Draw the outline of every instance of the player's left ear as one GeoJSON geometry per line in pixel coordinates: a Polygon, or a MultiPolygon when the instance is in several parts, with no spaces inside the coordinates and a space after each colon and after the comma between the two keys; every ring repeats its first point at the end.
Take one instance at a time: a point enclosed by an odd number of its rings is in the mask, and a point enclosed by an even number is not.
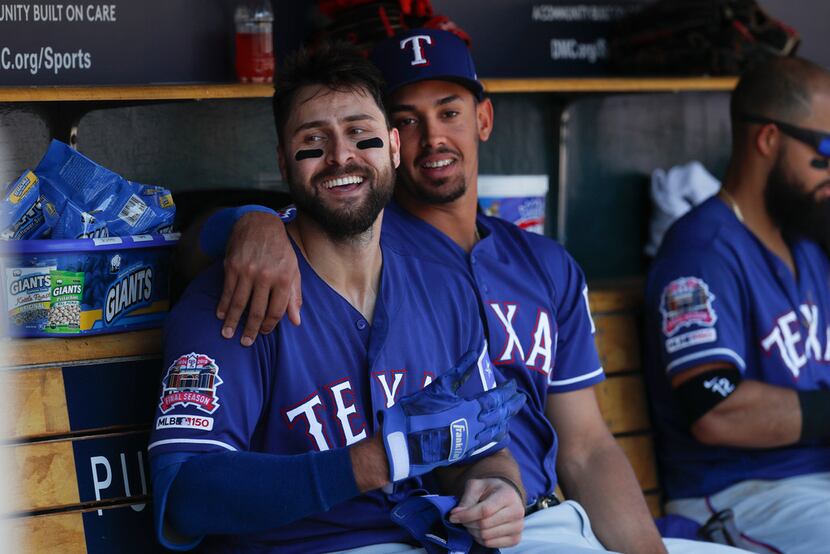
{"type": "Polygon", "coordinates": [[[400,164],[400,141],[398,129],[393,127],[389,132],[389,138],[390,152],[394,167],[394,168],[398,168],[400,164]]]}
{"type": "Polygon", "coordinates": [[[485,98],[476,105],[476,115],[479,139],[482,141],[487,141],[492,131],[493,125],[493,106],[491,101],[489,98],[485,98]]]}
{"type": "Polygon", "coordinates": [[[755,146],[758,152],[765,158],[772,160],[778,155],[778,150],[780,147],[781,139],[780,132],[774,124],[766,124],[761,125],[755,136],[755,146]]]}

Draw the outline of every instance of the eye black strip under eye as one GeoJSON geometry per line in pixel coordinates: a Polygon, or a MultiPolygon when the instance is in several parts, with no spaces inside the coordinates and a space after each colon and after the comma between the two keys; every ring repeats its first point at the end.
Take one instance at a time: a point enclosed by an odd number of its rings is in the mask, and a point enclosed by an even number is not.
{"type": "Polygon", "coordinates": [[[323,149],[309,149],[307,150],[302,150],[298,151],[295,155],[295,160],[299,161],[310,158],[318,158],[323,156],[323,149]]]}
{"type": "Polygon", "coordinates": [[[376,137],[357,142],[357,147],[360,149],[377,148],[381,148],[385,145],[380,137],[376,137]]]}

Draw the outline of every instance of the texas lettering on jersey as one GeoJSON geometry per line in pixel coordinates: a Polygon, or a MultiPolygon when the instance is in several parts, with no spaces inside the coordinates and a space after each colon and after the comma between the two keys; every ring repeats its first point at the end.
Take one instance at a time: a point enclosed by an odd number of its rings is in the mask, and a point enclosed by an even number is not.
{"type": "Polygon", "coordinates": [[[320,391],[316,391],[308,398],[293,406],[282,409],[283,416],[289,428],[304,433],[310,442],[311,449],[318,451],[325,451],[337,446],[349,446],[367,437],[365,418],[355,399],[352,384],[347,378],[320,391]],[[334,413],[339,433],[342,438],[342,444],[332,444],[332,429],[327,428],[321,412],[334,413]]]}
{"type": "MultiPolygon", "coordinates": [[[[558,325],[547,309],[537,305],[524,305],[514,302],[487,301],[487,305],[504,332],[505,337],[500,351],[494,351],[493,362],[498,365],[511,364],[524,362],[525,366],[546,376],[551,383],[555,364],[558,336],[558,325]],[[533,317],[533,323],[528,328],[529,316],[533,317]]],[[[582,296],[591,334],[595,333],[595,326],[590,311],[588,300],[588,289],[584,286],[582,296]]],[[[496,329],[491,328],[492,334],[497,335],[496,329]]]]}
{"type": "MultiPolygon", "coordinates": [[[[298,403],[282,409],[282,415],[290,429],[303,433],[307,438],[312,449],[322,451],[353,444],[367,437],[366,420],[374,420],[374,413],[366,415],[355,397],[355,388],[349,379],[343,379],[311,394],[298,403]],[[326,422],[333,421],[335,429],[330,429],[326,422]],[[334,414],[334,418],[327,418],[322,414],[334,414]],[[341,441],[333,441],[332,437],[339,437],[341,441]]],[[[382,407],[389,408],[394,406],[401,396],[421,389],[429,385],[435,377],[431,371],[415,371],[402,369],[371,371],[370,384],[374,398],[373,413],[382,407]]],[[[470,388],[460,390],[476,391],[487,390],[495,387],[496,381],[485,343],[477,362],[478,383],[470,383],[470,388]]]]}
{"type": "Polygon", "coordinates": [[[489,302],[488,305],[505,332],[505,341],[500,353],[494,357],[494,363],[498,365],[515,363],[517,361],[523,361],[527,367],[543,374],[550,378],[556,351],[557,330],[556,322],[552,320],[546,309],[536,308],[536,320],[525,342],[530,348],[526,351],[515,328],[514,323],[521,307],[514,303],[489,302]]]}
{"type": "Polygon", "coordinates": [[[762,348],[768,355],[777,354],[796,379],[800,376],[800,370],[807,364],[810,359],[820,362],[830,363],[830,326],[826,327],[823,331],[819,329],[819,307],[812,304],[800,304],[798,313],[792,310],[777,318],[771,331],[762,338],[761,343],[762,348]],[[807,333],[801,332],[805,326],[807,333]]]}
{"type": "MultiPolygon", "coordinates": [[[[349,378],[343,378],[315,391],[295,404],[283,407],[280,412],[287,427],[305,437],[311,450],[322,451],[354,444],[367,437],[367,420],[373,420],[373,413],[366,414],[356,396],[356,388],[349,378]],[[325,414],[333,414],[333,418],[327,418],[325,414]]],[[[211,432],[214,418],[188,414],[168,413],[177,408],[194,407],[201,411],[212,414],[220,408],[216,387],[223,382],[218,376],[219,368],[211,357],[204,354],[191,353],[181,356],[170,366],[163,380],[162,395],[159,407],[163,415],[157,419],[156,429],[187,428],[211,432]]],[[[430,371],[410,371],[403,369],[371,372],[370,383],[376,403],[388,408],[393,406],[402,394],[409,394],[430,384],[436,375],[430,371]]],[[[495,386],[495,377],[485,345],[477,362],[477,374],[481,384],[477,390],[487,390],[495,386]]],[[[370,406],[373,412],[380,406],[370,406]]]]}

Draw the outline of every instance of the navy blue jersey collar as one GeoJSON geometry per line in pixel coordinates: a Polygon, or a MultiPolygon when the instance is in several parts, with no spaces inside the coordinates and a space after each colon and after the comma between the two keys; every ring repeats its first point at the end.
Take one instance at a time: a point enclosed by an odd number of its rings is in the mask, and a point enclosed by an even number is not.
{"type": "MultiPolygon", "coordinates": [[[[388,323],[392,316],[390,312],[396,310],[395,303],[391,301],[389,268],[388,260],[390,254],[381,244],[382,262],[379,289],[371,324],[373,341],[379,337],[385,337],[387,333],[388,323]]],[[[288,237],[293,248],[302,274],[312,276],[323,287],[339,298],[348,305],[357,318],[366,318],[363,314],[348,302],[342,295],[319,276],[307,260],[289,233],[288,237]]]]}
{"type": "Polygon", "coordinates": [[[477,214],[476,222],[480,235],[480,239],[469,254],[449,237],[444,233],[428,222],[411,214],[402,207],[393,199],[387,206],[386,211],[406,220],[443,241],[458,255],[466,260],[470,254],[489,256],[503,263],[508,261],[499,254],[494,241],[493,228],[492,223],[488,221],[489,217],[482,214],[477,214]]]}
{"type": "Polygon", "coordinates": [[[487,216],[478,212],[476,222],[480,236],[480,241],[474,246],[473,251],[477,255],[483,254],[497,260],[502,263],[508,263],[506,255],[497,248],[494,230],[494,223],[491,216],[487,216]]]}

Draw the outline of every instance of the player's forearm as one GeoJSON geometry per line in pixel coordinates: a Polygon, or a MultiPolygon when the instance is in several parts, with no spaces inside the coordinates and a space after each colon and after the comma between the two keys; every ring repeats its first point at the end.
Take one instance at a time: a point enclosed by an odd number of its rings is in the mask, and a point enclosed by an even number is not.
{"type": "Polygon", "coordinates": [[[524,489],[519,468],[509,451],[505,448],[489,456],[481,458],[470,464],[460,464],[446,467],[436,470],[436,476],[442,489],[442,491],[460,497],[468,481],[473,479],[498,478],[508,481],[516,490],[521,499],[523,505],[526,505],[526,493],[524,489]]]}
{"type": "Polygon", "coordinates": [[[551,424],[558,431],[560,449],[557,456],[557,470],[561,487],[566,496],[582,504],[592,522],[592,526],[603,544],[610,550],[627,553],[665,553],[665,549],[646,505],[640,488],[629,462],[609,431],[600,411],[592,387],[575,391],[550,395],[546,404],[546,414],[551,424]]]}
{"type": "Polygon", "coordinates": [[[691,427],[691,432],[696,439],[705,444],[750,448],[771,448],[795,444],[799,441],[801,430],[801,411],[796,390],[776,386],[752,380],[745,380],[740,382],[734,393],[694,423],[691,427]]]}
{"type": "Polygon", "coordinates": [[[181,466],[169,490],[166,516],[178,533],[188,536],[197,537],[209,534],[244,534],[266,531],[326,510],[359,494],[353,475],[349,452],[344,449],[289,456],[247,452],[231,452],[200,455],[191,458],[181,466]]]}
{"type": "Polygon", "coordinates": [[[625,553],[666,553],[665,547],[656,528],[633,471],[625,455],[614,440],[611,438],[584,458],[565,451],[560,452],[558,456],[560,461],[557,467],[561,486],[567,498],[574,499],[584,507],[589,516],[595,533],[606,548],[613,551],[625,553]]]}
{"type": "Polygon", "coordinates": [[[365,492],[383,487],[389,483],[390,470],[384,447],[380,435],[376,435],[358,443],[349,448],[349,452],[353,469],[354,478],[360,492],[365,492]]]}
{"type": "Polygon", "coordinates": [[[236,232],[243,241],[249,238],[263,238],[268,232],[263,230],[261,222],[266,221],[270,223],[280,222],[276,226],[279,230],[284,231],[280,216],[272,209],[264,206],[254,205],[246,205],[234,208],[222,208],[211,212],[208,218],[204,219],[198,227],[194,225],[198,233],[198,247],[203,254],[213,259],[221,259],[224,255],[229,242],[236,232]],[[247,216],[249,223],[243,226],[242,230],[236,231],[236,225],[247,216]]]}
{"type": "Polygon", "coordinates": [[[211,211],[195,219],[188,228],[183,230],[177,246],[177,251],[174,260],[176,276],[184,283],[188,283],[211,264],[213,259],[202,251],[200,237],[205,222],[214,213],[211,211]]]}

